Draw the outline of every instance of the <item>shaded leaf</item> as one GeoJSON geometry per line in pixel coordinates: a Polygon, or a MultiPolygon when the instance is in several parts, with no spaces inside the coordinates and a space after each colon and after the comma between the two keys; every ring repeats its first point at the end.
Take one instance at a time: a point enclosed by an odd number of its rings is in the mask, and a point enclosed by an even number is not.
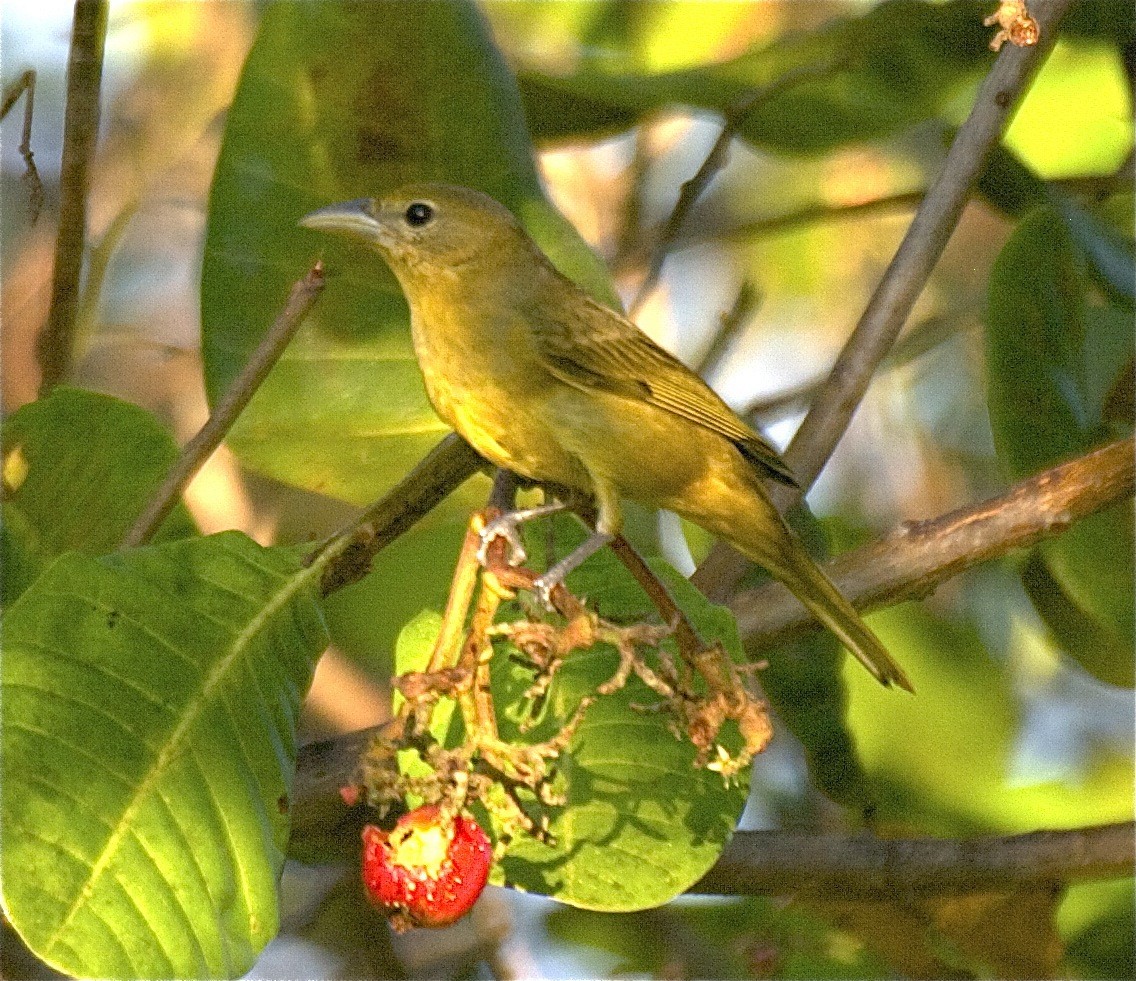
{"type": "Polygon", "coordinates": [[[738,134],[756,147],[784,153],[819,153],[845,143],[884,137],[934,115],[989,60],[988,31],[981,25],[984,5],[970,1],[933,5],[916,0],[891,0],[858,17],[838,17],[814,32],[789,35],[774,43],[722,63],[654,74],[625,69],[606,51],[589,58],[586,50],[570,75],[526,70],[519,75],[526,114],[537,140],[555,141],[596,136],[611,128],[626,128],[650,112],[668,106],[684,105],[725,114],[742,96],[804,66],[819,70],[824,76],[773,97],[748,115],[738,134]]]}
{"type": "MultiPolygon", "coordinates": [[[[1114,307],[1101,305],[1090,297],[1086,277],[1087,260],[1071,230],[1068,218],[1045,206],[1027,214],[997,259],[991,276],[987,344],[990,417],[999,456],[1013,477],[1021,477],[1088,450],[1119,433],[1106,413],[1118,381],[1130,371],[1133,343],[1130,318],[1114,307]]],[[[1133,527],[1131,509],[1126,505],[1086,518],[1062,535],[1039,546],[1058,591],[1042,588],[1036,574],[1027,586],[1046,622],[1055,623],[1070,602],[1115,642],[1104,647],[1072,642],[1066,651],[1102,679],[1132,681],[1132,637],[1136,618],[1133,591],[1133,527]]],[[[1072,624],[1058,633],[1063,641],[1089,640],[1095,631],[1087,625],[1072,624]]]]}
{"type": "Polygon", "coordinates": [[[245,972],[277,928],[277,885],[288,835],[296,716],[324,642],[322,622],[297,560],[284,551],[264,549],[235,532],[92,559],[72,552],[58,559],[11,608],[4,621],[2,798],[4,907],[11,922],[44,962],[74,975],[100,977],[232,977],[245,972]]]}
{"type": "MultiPolygon", "coordinates": [[[[11,602],[38,574],[52,558],[70,550],[99,555],[115,548],[176,459],[178,448],[169,433],[147,410],[107,395],[60,386],[44,399],[23,406],[5,420],[1,435],[4,464],[4,601],[11,602]]],[[[189,536],[197,530],[183,506],[179,505],[159,529],[157,540],[189,536]]]]}

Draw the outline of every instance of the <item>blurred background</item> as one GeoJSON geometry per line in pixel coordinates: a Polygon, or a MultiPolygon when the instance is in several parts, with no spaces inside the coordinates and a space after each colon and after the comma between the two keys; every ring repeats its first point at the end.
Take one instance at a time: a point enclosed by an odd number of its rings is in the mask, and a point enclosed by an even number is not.
{"type": "MultiPolygon", "coordinates": [[[[783,447],[891,258],[974,95],[973,84],[953,93],[943,117],[889,137],[813,156],[776,157],[735,140],[726,165],[699,201],[635,317],[642,328],[704,375],[734,407],[754,410],[771,438],[783,447]],[[722,329],[743,290],[754,299],[723,343],[722,329]]],[[[1131,811],[1132,692],[1101,683],[1068,659],[1037,616],[1009,558],[950,581],[927,600],[878,614],[872,622],[921,683],[919,704],[897,706],[866,677],[850,671],[850,724],[864,763],[883,793],[908,800],[922,833],[1006,832],[1122,819],[1131,811]]],[[[253,2],[123,2],[111,3],[101,134],[93,172],[75,383],[150,407],[184,442],[207,417],[200,353],[199,278],[209,190],[229,106],[262,9],[253,2]]],[[[858,977],[890,974],[841,912],[766,900],[686,900],[643,914],[601,916],[490,888],[473,919],[441,935],[389,938],[383,920],[358,904],[342,869],[291,865],[285,877],[286,928],[263,956],[252,977],[441,976],[485,972],[517,977],[644,976],[858,977]]],[[[880,374],[809,500],[837,549],[997,493],[1009,483],[995,456],[987,412],[982,332],[989,269],[1015,226],[1002,212],[975,198],[913,313],[899,350],[880,374]]],[[[622,70],[655,73],[720,62],[872,6],[854,2],[587,2],[486,2],[481,5],[514,71],[569,72],[583,60],[608,59],[622,70]]],[[[27,66],[37,71],[32,145],[47,198],[41,216],[31,225],[20,141],[22,102],[3,121],[0,243],[3,409],[7,414],[37,396],[35,340],[48,308],[56,215],[70,4],[4,4],[0,42],[5,85],[27,66]]],[[[720,132],[721,119],[674,106],[600,138],[541,141],[538,162],[548,195],[608,264],[628,306],[644,281],[653,239],[720,132]]],[[[1037,175],[1075,189],[1111,179],[1132,151],[1131,80],[1113,45],[1081,37],[1058,45],[1005,142],[1037,175]]],[[[393,597],[378,576],[336,596],[329,605],[336,645],[321,661],[305,710],[301,743],[374,724],[389,712],[390,638],[400,622],[444,596],[444,559],[433,596],[393,597]],[[370,618],[376,601],[389,605],[391,626],[375,631],[370,618]]],[[[244,468],[223,448],[190,487],[186,503],[204,533],[238,527],[262,543],[316,539],[345,523],[355,510],[344,502],[288,488],[244,468]]],[[[1077,976],[1104,977],[1131,957],[1131,882],[1074,887],[1057,915],[1077,976]]],[[[781,731],[772,749],[758,760],[744,827],[840,826],[840,816],[810,785],[800,745],[781,731]]],[[[668,557],[687,572],[709,544],[692,534],[689,547],[663,518],[668,557]]]]}

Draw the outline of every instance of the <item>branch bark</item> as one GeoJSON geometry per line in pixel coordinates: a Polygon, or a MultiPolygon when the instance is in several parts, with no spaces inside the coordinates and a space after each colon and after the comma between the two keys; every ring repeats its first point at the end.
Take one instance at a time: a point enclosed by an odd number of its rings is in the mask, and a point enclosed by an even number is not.
{"type": "MultiPolygon", "coordinates": [[[[979,89],[972,111],[957,133],[939,175],[927,193],[895,255],[822,388],[785,453],[785,459],[799,481],[801,491],[783,486],[770,489],[774,502],[783,513],[812,485],[848,426],[878,366],[895,341],[962,215],[971,187],[1003,133],[1028,82],[1056,40],[1056,26],[1072,0],[1050,0],[1033,11],[1041,31],[1041,43],[1032,47],[1006,46],[979,89]]],[[[732,549],[722,544],[716,546],[691,579],[708,597],[720,602],[726,601],[749,564],[732,549]]]]}
{"type": "Polygon", "coordinates": [[[173,508],[185,488],[208,458],[217,448],[233,424],[267,376],[322,291],[325,279],[322,263],[318,261],[305,277],[294,284],[284,308],[255,349],[239,375],[225,393],[202,428],[184,448],[168,474],[124,538],[121,547],[134,547],[147,542],[173,508]]]}
{"type": "Polygon", "coordinates": [[[1125,822],[1077,829],[1037,831],[1013,836],[964,839],[882,839],[869,835],[820,835],[798,832],[740,832],[734,836],[711,871],[688,891],[692,893],[736,895],[786,894],[886,900],[1020,888],[1035,888],[1078,881],[1130,877],[1136,857],[1136,823],[1125,822]]]}
{"type": "Polygon", "coordinates": [[[98,135],[100,110],[101,81],[108,11],[108,0],[76,0],[68,67],[66,108],[60,181],[60,218],[55,250],[51,302],[47,324],[38,341],[38,353],[42,373],[40,391],[42,396],[70,375],[86,232],[86,207],[89,185],[89,171],[98,135]]]}
{"type": "MultiPolygon", "coordinates": [[[[868,610],[928,595],[941,583],[975,565],[1063,532],[1075,521],[1134,494],[1134,446],[1131,440],[1120,440],[1016,484],[1003,495],[925,521],[905,524],[877,541],[828,562],[823,568],[844,594],[858,608],[868,610]]],[[[776,582],[735,596],[730,604],[748,649],[768,648],[803,630],[820,626],[784,586],[776,582]]]]}

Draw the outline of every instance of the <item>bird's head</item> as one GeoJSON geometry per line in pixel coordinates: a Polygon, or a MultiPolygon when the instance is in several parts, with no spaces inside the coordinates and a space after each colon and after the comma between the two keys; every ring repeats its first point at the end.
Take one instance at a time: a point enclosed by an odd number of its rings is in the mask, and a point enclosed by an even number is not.
{"type": "Polygon", "coordinates": [[[424,183],[405,187],[384,198],[362,198],[328,206],[304,216],[299,223],[305,227],[338,233],[366,244],[383,254],[400,280],[447,271],[454,271],[472,262],[504,258],[518,248],[530,249],[529,238],[511,213],[488,195],[467,188],[435,183],[424,183]]]}

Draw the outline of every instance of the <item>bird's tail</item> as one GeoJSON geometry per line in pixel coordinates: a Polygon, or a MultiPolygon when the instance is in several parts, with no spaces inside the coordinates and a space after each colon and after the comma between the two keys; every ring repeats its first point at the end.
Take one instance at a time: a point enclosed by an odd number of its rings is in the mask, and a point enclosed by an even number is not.
{"type": "MultiPolygon", "coordinates": [[[[736,547],[783,582],[790,590],[850,651],[885,687],[894,684],[914,694],[914,689],[904,670],[893,658],[876,635],[864,622],[856,610],[806,552],[803,546],[783,524],[784,538],[779,542],[776,557],[772,557],[765,547],[751,548],[744,543],[735,541],[736,547]]],[[[764,547],[770,541],[767,537],[759,540],[764,547]]]]}
{"type": "Polygon", "coordinates": [[[783,581],[797,597],[849,650],[885,687],[894,684],[912,693],[915,689],[906,674],[851,604],[817,565],[811,559],[799,544],[793,551],[794,574],[784,577],[783,581]]]}

